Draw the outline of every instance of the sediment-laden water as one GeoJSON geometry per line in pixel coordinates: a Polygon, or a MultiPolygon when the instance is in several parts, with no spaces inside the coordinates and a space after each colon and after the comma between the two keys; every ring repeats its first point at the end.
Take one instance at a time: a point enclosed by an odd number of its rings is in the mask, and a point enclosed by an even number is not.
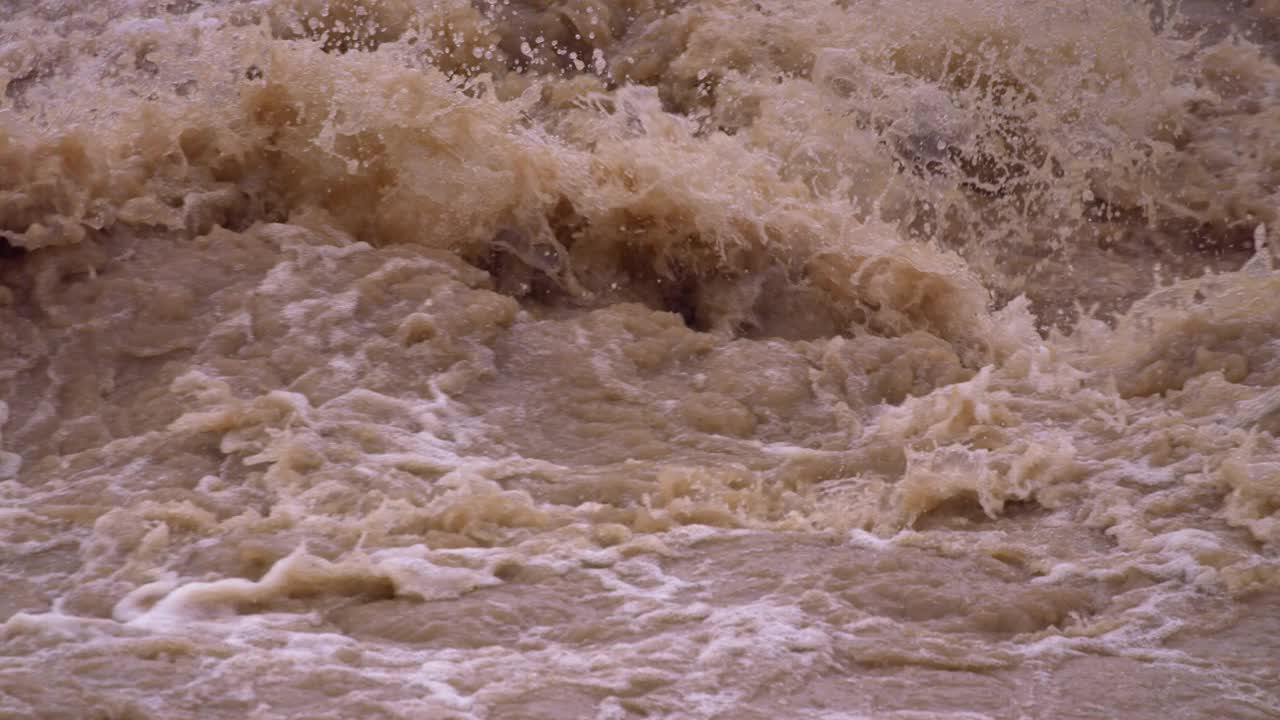
{"type": "Polygon", "coordinates": [[[240,2],[0,0],[0,718],[898,718],[1280,718],[1280,7],[1279,3],[974,0],[248,0],[240,2]]]}

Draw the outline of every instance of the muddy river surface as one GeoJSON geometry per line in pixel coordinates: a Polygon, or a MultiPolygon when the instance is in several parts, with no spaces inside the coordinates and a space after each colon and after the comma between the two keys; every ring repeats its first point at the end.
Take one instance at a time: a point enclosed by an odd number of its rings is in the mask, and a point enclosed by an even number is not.
{"type": "Polygon", "coordinates": [[[0,718],[125,720],[322,718],[955,720],[1280,719],[1280,0],[1192,2],[969,0],[0,0],[0,718]]]}

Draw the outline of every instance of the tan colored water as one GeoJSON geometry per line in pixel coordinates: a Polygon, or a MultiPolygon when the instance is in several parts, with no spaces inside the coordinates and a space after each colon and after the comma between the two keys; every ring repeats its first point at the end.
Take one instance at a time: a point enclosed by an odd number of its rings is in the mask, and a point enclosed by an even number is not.
{"type": "Polygon", "coordinates": [[[0,718],[1280,718],[1280,259],[1280,4],[883,0],[503,0],[257,0],[240,2],[0,0],[0,718]]]}

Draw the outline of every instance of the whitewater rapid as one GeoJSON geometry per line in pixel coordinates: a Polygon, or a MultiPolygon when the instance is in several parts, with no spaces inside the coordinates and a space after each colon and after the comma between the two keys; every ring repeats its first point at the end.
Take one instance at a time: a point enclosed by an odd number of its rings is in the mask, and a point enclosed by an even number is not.
{"type": "Polygon", "coordinates": [[[1280,6],[1274,1],[1165,4],[1088,0],[1063,6],[1014,0],[503,0],[0,1],[0,718],[1280,718],[1280,6]]]}

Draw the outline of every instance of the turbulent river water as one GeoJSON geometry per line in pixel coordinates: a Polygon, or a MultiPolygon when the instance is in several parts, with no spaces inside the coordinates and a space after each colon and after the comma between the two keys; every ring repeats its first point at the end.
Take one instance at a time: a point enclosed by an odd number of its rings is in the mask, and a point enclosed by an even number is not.
{"type": "Polygon", "coordinates": [[[0,718],[812,718],[1280,718],[1280,3],[984,0],[0,0],[0,718]]]}

